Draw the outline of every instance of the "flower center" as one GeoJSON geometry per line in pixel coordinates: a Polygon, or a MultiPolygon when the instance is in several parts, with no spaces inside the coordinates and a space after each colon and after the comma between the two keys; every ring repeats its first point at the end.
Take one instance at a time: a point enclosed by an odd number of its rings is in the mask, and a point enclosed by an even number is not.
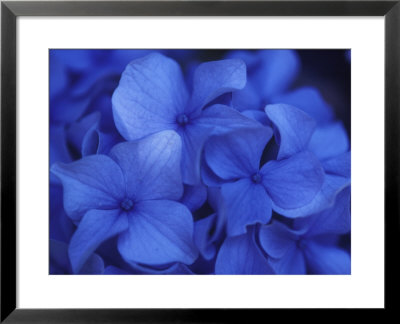
{"type": "Polygon", "coordinates": [[[134,204],[132,200],[128,198],[125,198],[120,204],[121,209],[123,209],[125,211],[129,211],[133,208],[134,204]]]}
{"type": "Polygon", "coordinates": [[[253,174],[251,178],[253,182],[257,184],[261,182],[262,178],[261,174],[258,172],[254,174],[253,174]]]}
{"type": "Polygon", "coordinates": [[[179,125],[184,126],[189,122],[189,119],[186,114],[181,114],[177,116],[176,120],[179,125]]]}

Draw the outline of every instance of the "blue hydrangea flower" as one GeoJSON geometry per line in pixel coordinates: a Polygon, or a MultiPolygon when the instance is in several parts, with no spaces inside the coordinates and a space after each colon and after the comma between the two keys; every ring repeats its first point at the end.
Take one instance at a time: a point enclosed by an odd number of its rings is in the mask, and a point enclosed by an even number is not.
{"type": "Polygon", "coordinates": [[[268,225],[262,226],[259,233],[259,240],[262,247],[269,256],[269,262],[273,269],[279,274],[303,274],[307,273],[324,274],[350,274],[350,256],[348,252],[337,245],[337,235],[345,234],[350,231],[350,188],[348,187],[341,191],[334,206],[320,213],[307,217],[296,219],[292,229],[278,221],[268,225]]]}
{"type": "Polygon", "coordinates": [[[51,171],[60,178],[64,187],[64,207],[69,217],[79,224],[71,240],[69,247],[69,255],[73,271],[77,273],[87,259],[101,243],[118,234],[118,250],[126,262],[160,265],[173,262],[191,263],[197,258],[197,251],[193,243],[193,222],[191,213],[185,206],[175,201],[181,198],[183,191],[180,169],[181,145],[180,137],[174,131],[163,131],[138,141],[121,143],[112,148],[109,156],[103,155],[92,155],[69,164],[55,164],[51,171]]]}
{"type": "Polygon", "coordinates": [[[265,147],[272,135],[272,128],[264,127],[258,128],[237,130],[227,134],[213,137],[205,146],[205,160],[211,170],[220,181],[221,185],[221,193],[225,202],[224,206],[227,214],[227,232],[229,236],[245,234],[247,225],[259,223],[265,224],[269,222],[274,205],[287,209],[298,208],[307,204],[315,197],[322,187],[324,176],[323,170],[318,160],[308,150],[293,155],[286,159],[269,161],[260,168],[260,160],[265,147]]]}
{"type": "Polygon", "coordinates": [[[246,67],[242,60],[226,60],[209,62],[199,65],[194,73],[193,88],[190,96],[179,65],[173,60],[158,53],[153,53],[130,63],[123,73],[118,87],[115,91],[112,98],[114,118],[117,129],[126,140],[134,140],[164,130],[175,130],[182,137],[182,165],[183,179],[186,184],[195,185],[200,184],[200,160],[203,144],[213,132],[228,130],[237,127],[251,127],[255,123],[228,106],[215,104],[207,107],[213,100],[224,94],[243,88],[246,82],[246,67]]]}

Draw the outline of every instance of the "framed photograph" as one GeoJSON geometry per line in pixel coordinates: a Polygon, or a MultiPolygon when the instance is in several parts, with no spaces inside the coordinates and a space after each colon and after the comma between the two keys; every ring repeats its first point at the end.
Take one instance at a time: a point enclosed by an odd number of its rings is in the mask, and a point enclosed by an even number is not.
{"type": "Polygon", "coordinates": [[[392,258],[399,243],[398,199],[400,7],[399,1],[158,1],[94,2],[64,1],[35,2],[3,1],[1,8],[2,43],[1,94],[1,320],[7,323],[32,322],[234,322],[238,313],[259,316],[273,309],[365,309],[394,310],[395,300],[392,296],[399,284],[392,258]]]}

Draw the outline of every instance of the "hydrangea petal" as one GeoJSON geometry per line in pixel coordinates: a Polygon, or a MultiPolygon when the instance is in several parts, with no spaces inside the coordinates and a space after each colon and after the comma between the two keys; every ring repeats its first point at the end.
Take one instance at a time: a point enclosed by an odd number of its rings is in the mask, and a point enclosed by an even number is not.
{"type": "Polygon", "coordinates": [[[349,150],[350,145],[346,130],[341,122],[335,122],[327,125],[316,128],[316,129],[309,143],[308,148],[312,152],[321,160],[336,156],[346,152],[349,150]]]}
{"type": "Polygon", "coordinates": [[[295,79],[300,69],[300,61],[296,51],[284,49],[284,50],[276,49],[278,50],[262,50],[257,53],[261,60],[261,66],[255,70],[253,77],[258,84],[258,86],[263,96],[263,98],[269,100],[274,95],[285,91],[295,79]]]}
{"type": "Polygon", "coordinates": [[[129,217],[129,230],[119,236],[118,249],[125,260],[130,263],[141,263],[149,265],[160,265],[175,262],[181,262],[187,264],[193,263],[198,256],[198,252],[193,243],[193,222],[191,213],[186,206],[176,202],[165,200],[155,200],[151,201],[145,201],[137,203],[129,217]]]}
{"type": "Polygon", "coordinates": [[[280,146],[277,160],[289,157],[294,154],[305,150],[315,129],[315,121],[305,113],[296,107],[284,104],[276,104],[272,105],[266,105],[265,110],[266,114],[275,127],[275,135],[276,141],[280,146]]]}
{"type": "Polygon", "coordinates": [[[332,207],[338,193],[350,184],[350,179],[337,176],[329,174],[325,174],[324,181],[321,189],[314,198],[311,202],[301,207],[295,208],[284,208],[279,206],[272,202],[272,206],[273,210],[284,216],[292,218],[307,216],[320,212],[325,209],[332,207]]]}
{"type": "Polygon", "coordinates": [[[99,124],[101,115],[97,112],[84,116],[84,117],[70,126],[67,132],[67,136],[69,144],[74,147],[76,151],[81,153],[81,156],[84,156],[83,151],[85,136],[92,133],[97,129],[99,124]]]}
{"type": "Polygon", "coordinates": [[[324,172],[319,162],[312,153],[306,151],[294,155],[288,159],[277,161],[271,161],[267,163],[262,167],[261,172],[263,175],[262,180],[265,187],[274,204],[282,208],[289,209],[301,207],[311,202],[321,189],[324,181],[324,172]]]}
{"type": "Polygon", "coordinates": [[[197,118],[193,121],[196,125],[200,125],[206,127],[213,128],[213,134],[222,134],[235,129],[248,128],[252,128],[256,127],[261,126],[258,122],[254,120],[249,118],[232,108],[225,105],[215,104],[203,110],[201,116],[197,118]]]}
{"type": "Polygon", "coordinates": [[[309,217],[300,218],[296,219],[293,226],[299,229],[307,229],[307,237],[326,234],[345,234],[349,232],[351,227],[350,212],[350,187],[347,187],[337,195],[335,203],[332,207],[317,214],[309,217]]]}
{"type": "Polygon", "coordinates": [[[281,258],[294,246],[296,241],[299,237],[299,233],[291,230],[285,225],[279,222],[274,221],[270,224],[261,227],[259,233],[259,240],[261,246],[267,254],[273,258],[277,259],[281,258]]]}
{"type": "Polygon", "coordinates": [[[344,153],[326,160],[322,161],[322,164],[327,174],[331,174],[341,176],[350,179],[351,175],[351,152],[347,152],[345,153],[344,153]]]}
{"type": "Polygon", "coordinates": [[[132,199],[140,200],[159,199],[179,199],[183,192],[183,188],[180,169],[181,151],[181,140],[178,134],[173,131],[163,131],[132,142],[124,142],[117,145],[110,151],[110,157],[115,160],[122,170],[127,184],[127,195],[132,199]]]}
{"type": "Polygon", "coordinates": [[[262,101],[259,94],[251,82],[247,82],[245,87],[241,90],[233,92],[232,95],[232,106],[239,111],[252,110],[260,111],[258,110],[262,108],[262,101]]]}
{"type": "Polygon", "coordinates": [[[193,90],[190,107],[190,111],[194,112],[198,111],[214,99],[225,93],[241,89],[245,86],[246,80],[246,66],[242,60],[235,59],[219,60],[200,64],[194,73],[193,90]]]}
{"type": "Polygon", "coordinates": [[[241,275],[256,274],[272,274],[273,272],[266,259],[256,244],[254,238],[254,232],[251,231],[245,234],[233,237],[227,238],[224,242],[220,249],[216,260],[215,269],[215,274],[237,274],[241,275]]]}
{"type": "Polygon", "coordinates": [[[112,210],[91,210],[85,214],[71,240],[68,251],[69,256],[72,268],[74,273],[78,273],[88,258],[97,248],[104,241],[128,229],[128,223],[126,215],[121,213],[121,211],[117,209],[112,210]]]}
{"type": "Polygon", "coordinates": [[[185,185],[184,188],[184,193],[180,201],[183,204],[187,206],[190,211],[195,211],[201,207],[205,202],[207,198],[207,190],[205,186],[203,185],[193,186],[185,185]]]}
{"type": "Polygon", "coordinates": [[[223,227],[223,224],[216,213],[206,217],[199,220],[194,223],[194,241],[200,252],[202,256],[205,260],[211,260],[215,256],[217,249],[216,243],[220,238],[223,227]]]}
{"type": "Polygon", "coordinates": [[[75,220],[80,220],[87,211],[93,209],[112,209],[118,206],[120,200],[124,198],[125,194],[125,182],[121,170],[113,160],[104,155],[92,155],[68,164],[58,163],[54,164],[51,168],[51,172],[55,174],[62,182],[64,190],[64,207],[68,216],[75,220]]]}
{"type": "MultiPolygon", "coordinates": [[[[55,240],[50,240],[49,244],[50,264],[49,274],[70,274],[72,273],[68,255],[68,246],[66,243],[55,240]]],[[[104,263],[102,259],[99,255],[95,254],[91,254],[90,256],[84,264],[78,274],[104,274],[104,263]]]]}
{"type": "Polygon", "coordinates": [[[281,94],[277,94],[273,96],[270,102],[271,104],[278,103],[283,103],[294,106],[302,110],[317,121],[318,124],[325,124],[332,121],[334,117],[333,108],[328,104],[327,104],[317,89],[312,87],[302,87],[287,93],[281,94]]]}
{"type": "Polygon", "coordinates": [[[241,129],[219,136],[215,136],[210,139],[205,146],[205,158],[210,169],[218,176],[226,180],[248,177],[259,170],[259,164],[262,153],[267,143],[270,139],[272,135],[272,129],[265,127],[258,127],[251,129],[241,129]]]}
{"type": "Polygon", "coordinates": [[[301,275],[306,274],[306,263],[305,258],[303,253],[296,245],[292,245],[283,257],[279,259],[269,259],[269,262],[274,271],[278,274],[289,275],[301,275]]]}
{"type": "Polygon", "coordinates": [[[167,129],[175,129],[175,124],[176,116],[183,111],[188,99],[188,95],[182,73],[178,64],[173,60],[157,53],[153,53],[135,60],[128,65],[123,73],[119,84],[112,97],[112,105],[115,124],[118,130],[123,137],[128,140],[133,140],[167,129]]]}
{"type": "Polygon", "coordinates": [[[319,274],[336,275],[342,275],[351,274],[351,262],[349,253],[335,246],[323,245],[310,240],[309,240],[306,247],[304,251],[307,261],[311,273],[319,274]]]}
{"type": "Polygon", "coordinates": [[[227,232],[228,236],[240,235],[246,232],[246,226],[258,223],[266,224],[270,220],[272,213],[271,204],[270,200],[265,191],[264,187],[260,184],[254,184],[250,178],[242,179],[235,182],[225,184],[221,187],[221,191],[224,201],[225,210],[227,221],[227,232]]]}
{"type": "Polygon", "coordinates": [[[242,111],[242,114],[247,117],[257,121],[263,125],[266,126],[272,126],[270,121],[267,116],[265,112],[258,110],[246,110],[242,111]]]}
{"type": "Polygon", "coordinates": [[[206,141],[209,137],[211,133],[212,129],[195,124],[187,125],[184,130],[180,132],[182,140],[182,159],[181,166],[183,182],[190,185],[200,185],[201,155],[204,145],[206,141]]]}

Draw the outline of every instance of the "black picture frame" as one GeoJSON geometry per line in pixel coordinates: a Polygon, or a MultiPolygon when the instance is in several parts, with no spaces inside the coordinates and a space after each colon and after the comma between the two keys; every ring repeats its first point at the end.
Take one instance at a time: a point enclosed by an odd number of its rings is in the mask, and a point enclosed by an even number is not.
{"type": "MultiPolygon", "coordinates": [[[[379,316],[396,311],[398,298],[399,278],[396,262],[399,256],[400,238],[399,201],[400,109],[400,0],[387,1],[262,1],[89,1],[1,1],[1,8],[1,320],[5,323],[122,323],[164,322],[185,323],[212,322],[238,322],[243,314],[250,322],[268,319],[264,316],[277,314],[277,310],[257,309],[213,309],[60,309],[16,309],[16,161],[16,134],[16,39],[17,35],[16,20],[18,16],[384,16],[385,22],[385,309],[374,312],[379,316]]],[[[300,315],[311,310],[294,310],[300,315]]],[[[371,319],[371,312],[366,312],[367,316],[371,319]]]]}

